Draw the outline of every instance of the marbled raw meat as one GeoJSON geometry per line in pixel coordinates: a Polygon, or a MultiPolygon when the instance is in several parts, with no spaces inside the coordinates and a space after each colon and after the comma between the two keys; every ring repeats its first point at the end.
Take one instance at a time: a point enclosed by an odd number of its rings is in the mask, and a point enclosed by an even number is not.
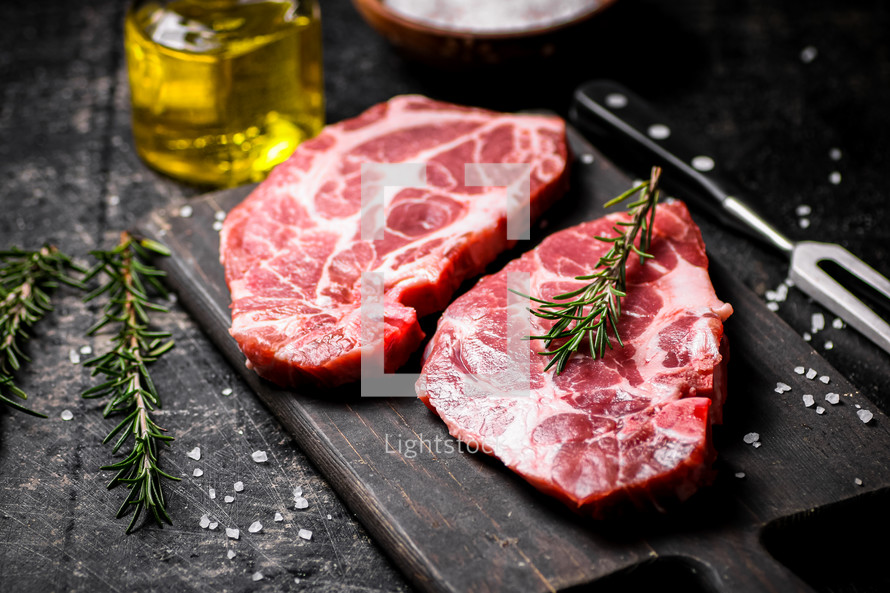
{"type": "Polygon", "coordinates": [[[241,204],[227,215],[221,234],[221,257],[232,299],[232,333],[252,368],[264,377],[283,386],[310,382],[330,386],[359,379],[361,340],[360,312],[362,272],[384,272],[384,343],[368,345],[366,352],[383,347],[387,372],[402,366],[424,337],[417,318],[443,309],[464,279],[480,274],[496,255],[514,243],[506,238],[506,190],[502,187],[477,187],[464,185],[465,163],[526,163],[530,165],[530,215],[533,220],[566,189],[568,155],[564,122],[556,116],[503,114],[439,102],[411,94],[378,104],[357,117],[327,127],[318,137],[304,143],[241,204]],[[361,169],[363,163],[410,163],[426,163],[427,188],[404,188],[393,197],[387,213],[384,239],[376,242],[360,239],[361,169]]]}
{"type": "MultiPolygon", "coordinates": [[[[711,440],[711,424],[719,423],[726,394],[727,341],[722,328],[733,308],[716,297],[707,270],[708,263],[700,233],[682,202],[670,201],[658,205],[651,249],[654,258],[641,266],[638,258],[630,257],[627,274],[628,295],[623,299],[619,330],[625,345],[608,351],[603,359],[595,360],[582,350],[572,357],[562,374],[542,370],[550,359],[535,353],[544,349],[542,340],[528,341],[523,353],[532,364],[529,397],[502,396],[496,391],[486,395],[464,380],[467,374],[502,376],[510,373],[511,360],[507,354],[507,272],[527,272],[530,276],[532,294],[550,297],[584,285],[573,277],[590,273],[609,246],[594,237],[614,234],[611,227],[626,214],[615,214],[556,233],[499,272],[484,278],[447,308],[425,352],[425,362],[417,387],[418,396],[444,420],[453,436],[498,458],[540,490],[556,497],[578,511],[600,518],[627,506],[660,507],[672,499],[685,499],[712,477],[711,464],[716,455],[711,440]]],[[[552,322],[532,317],[532,335],[545,334],[552,322]]]]}

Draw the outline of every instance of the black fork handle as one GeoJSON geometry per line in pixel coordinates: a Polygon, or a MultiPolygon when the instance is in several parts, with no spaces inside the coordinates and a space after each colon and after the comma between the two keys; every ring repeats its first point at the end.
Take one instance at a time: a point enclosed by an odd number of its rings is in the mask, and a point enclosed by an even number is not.
{"type": "Polygon", "coordinates": [[[634,165],[645,167],[659,166],[663,169],[666,186],[677,192],[684,198],[709,211],[724,223],[789,254],[794,244],[735,196],[731,184],[724,179],[714,158],[698,150],[644,100],[626,88],[612,81],[593,81],[583,85],[576,90],[569,117],[577,127],[597,140],[608,142],[610,147],[634,165]]]}

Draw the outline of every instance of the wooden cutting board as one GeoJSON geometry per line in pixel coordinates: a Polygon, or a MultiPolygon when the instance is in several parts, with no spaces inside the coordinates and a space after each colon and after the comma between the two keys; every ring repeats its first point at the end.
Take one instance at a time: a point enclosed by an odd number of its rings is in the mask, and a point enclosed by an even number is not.
{"type": "MultiPolygon", "coordinates": [[[[601,522],[580,518],[537,491],[493,459],[457,449],[442,423],[419,400],[360,398],[356,385],[333,390],[281,390],[244,367],[244,358],[229,335],[229,298],[218,256],[218,235],[213,222],[242,200],[252,187],[217,192],[189,202],[194,214],[182,218],[177,210],[153,212],[139,230],[169,246],[174,255],[161,261],[179,298],[272,412],[280,420],[418,590],[434,592],[526,592],[634,590],[668,580],[689,590],[806,592],[869,567],[839,566],[837,559],[857,549],[856,521],[887,524],[890,478],[890,421],[744,286],[713,261],[711,271],[718,295],[736,310],[725,327],[731,340],[730,387],[724,425],[714,430],[719,457],[717,482],[668,513],[601,522]],[[823,538],[849,536],[842,549],[812,550],[823,538]],[[828,385],[793,372],[798,365],[830,378],[828,385]],[[867,425],[856,414],[858,406],[875,416],[867,425]],[[829,391],[842,395],[838,406],[823,401],[829,391]],[[804,393],[814,394],[816,405],[807,409],[801,400],[804,393]],[[744,442],[743,436],[758,432],[760,447],[744,442]],[[777,381],[791,386],[791,391],[776,393],[777,381]]],[[[570,193],[547,215],[545,227],[537,229],[531,243],[523,244],[491,267],[492,272],[547,233],[603,214],[602,203],[631,186],[629,178],[573,132],[569,138],[577,159],[570,193]]],[[[405,370],[419,372],[418,358],[405,370]]],[[[434,318],[423,329],[434,332],[434,318]]]]}

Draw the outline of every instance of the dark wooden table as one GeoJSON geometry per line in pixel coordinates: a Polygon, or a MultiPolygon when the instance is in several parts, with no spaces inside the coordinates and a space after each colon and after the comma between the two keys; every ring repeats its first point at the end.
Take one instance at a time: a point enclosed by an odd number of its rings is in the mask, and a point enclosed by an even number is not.
{"type": "MultiPolygon", "coordinates": [[[[163,456],[163,467],[185,479],[168,487],[173,528],[149,526],[125,537],[125,521],[112,519],[123,492],[104,490],[109,474],[98,470],[110,454],[100,440],[111,426],[95,405],[77,396],[89,383],[88,372],[70,360],[104,348],[104,338],[83,337],[97,311],[71,290],[62,289],[54,313],[36,327],[28,352],[35,361],[20,377],[36,408],[50,415],[46,421],[0,410],[0,588],[4,591],[243,591],[247,590],[406,591],[411,588],[284,431],[176,301],[165,320],[178,344],[153,372],[166,404],[159,421],[178,439],[163,456]],[[200,528],[200,517],[210,511],[221,523],[215,531],[200,528]],[[295,510],[292,490],[299,485],[310,505],[295,510]],[[228,540],[222,528],[240,526],[241,540],[228,540]],[[258,519],[265,531],[247,537],[246,526],[258,519]],[[266,450],[270,461],[257,465],[249,455],[266,450]],[[310,542],[295,537],[300,527],[314,531],[310,542]],[[195,447],[201,447],[200,461],[185,455],[195,447]],[[63,409],[74,413],[71,421],[60,419],[63,409]]],[[[328,121],[339,121],[397,93],[420,92],[440,99],[506,110],[546,108],[566,115],[574,87],[590,78],[609,77],[628,85],[704,140],[757,207],[793,238],[839,242],[890,276],[890,211],[885,178],[890,166],[890,13],[882,2],[665,2],[626,0],[592,22],[549,61],[477,73],[447,73],[405,61],[361,21],[347,0],[323,2],[328,121]],[[809,227],[800,225],[797,207],[810,206],[809,227]]],[[[51,241],[85,262],[89,249],[112,246],[120,230],[131,227],[149,211],[206,191],[174,182],[145,167],[134,153],[129,128],[129,94],[121,44],[122,1],[26,2],[14,0],[0,6],[0,180],[0,243],[33,248],[51,241]]],[[[881,409],[890,413],[890,357],[850,330],[829,327],[813,337],[815,348],[881,409]]],[[[786,276],[783,260],[740,237],[712,253],[759,295],[777,286],[786,276]]],[[[794,290],[776,314],[803,334],[820,308],[794,290]]],[[[705,238],[717,228],[704,219],[705,238]]]]}

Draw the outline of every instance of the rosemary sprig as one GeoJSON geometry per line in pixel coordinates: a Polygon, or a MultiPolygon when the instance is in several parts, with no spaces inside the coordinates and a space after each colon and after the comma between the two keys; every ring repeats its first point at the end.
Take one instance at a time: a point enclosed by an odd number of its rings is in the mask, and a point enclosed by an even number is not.
{"type": "Polygon", "coordinates": [[[530,311],[539,318],[557,321],[546,334],[529,337],[545,341],[546,350],[538,353],[552,357],[545,370],[554,366],[557,374],[563,371],[569,359],[586,340],[592,358],[604,357],[606,347],[613,348],[608,334],[610,328],[619,345],[623,346],[617,327],[621,311],[621,299],[626,296],[626,263],[630,253],[637,253],[642,263],[652,256],[648,253],[658,196],[658,184],[662,169],[654,167],[648,180],[608,202],[604,207],[609,207],[641,192],[641,197],[628,205],[630,220],[616,223],[614,237],[597,237],[597,239],[612,244],[611,249],[598,260],[596,272],[575,279],[590,282],[579,289],[555,296],[552,300],[528,297],[541,306],[530,311]],[[634,244],[639,234],[639,248],[634,244]],[[554,342],[564,341],[554,347],[554,342]]]}
{"type": "Polygon", "coordinates": [[[86,302],[107,294],[108,300],[102,311],[102,317],[87,333],[93,335],[106,328],[116,327],[111,350],[83,363],[92,369],[92,376],[104,375],[103,382],[82,392],[84,398],[109,398],[103,410],[104,417],[122,414],[123,418],[102,442],[107,443],[117,437],[112,453],[116,453],[132,438],[132,448],[124,460],[104,466],[100,469],[118,471],[107,488],[123,485],[130,490],[116,516],[120,518],[132,512],[133,516],[125,532],[131,532],[143,510],[152,516],[159,526],[172,523],[166,508],[161,479],[180,480],[158,468],[158,454],[161,443],[167,444],[174,439],[153,421],[150,414],[161,406],[160,397],[146,367],[174,346],[169,332],[151,330],[149,312],[167,312],[166,308],[149,300],[148,289],[163,296],[167,294],[159,279],[165,274],[146,262],[152,254],[169,255],[169,251],[158,243],[148,240],[138,240],[124,231],[118,245],[110,251],[92,251],[98,262],[87,275],[87,281],[103,273],[107,281],[85,297],[86,302]]]}
{"type": "Polygon", "coordinates": [[[27,400],[27,394],[15,383],[14,373],[30,360],[21,349],[30,336],[26,330],[53,309],[50,296],[59,282],[80,287],[81,283],[71,276],[72,272],[84,272],[71,258],[50,244],[36,251],[27,251],[15,247],[0,252],[0,403],[31,415],[46,418],[44,414],[32,410],[15,399],[27,400]]]}

